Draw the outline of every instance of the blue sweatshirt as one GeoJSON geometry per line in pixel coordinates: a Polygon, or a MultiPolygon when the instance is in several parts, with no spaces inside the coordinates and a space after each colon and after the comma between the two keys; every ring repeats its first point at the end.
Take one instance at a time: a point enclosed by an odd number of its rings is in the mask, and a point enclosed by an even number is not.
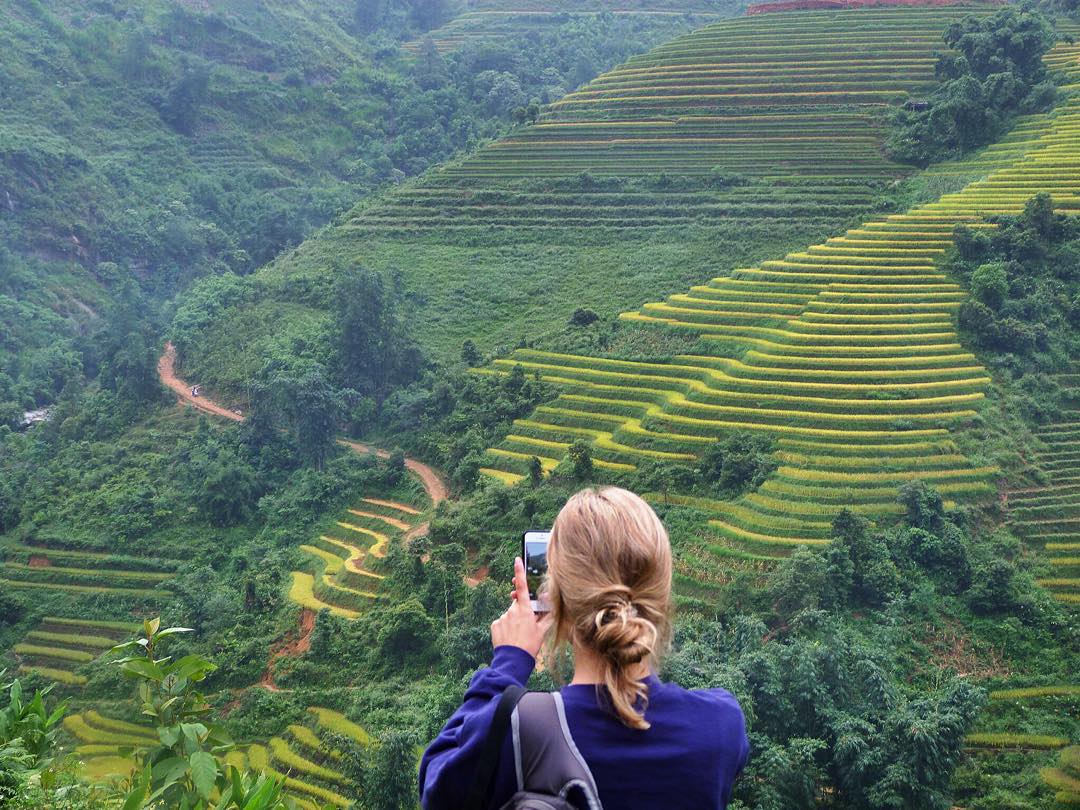
{"type": "MultiPolygon", "coordinates": [[[[732,694],[720,688],[689,691],[650,674],[647,678],[649,700],[645,716],[652,725],[647,731],[628,728],[598,703],[594,684],[566,685],[561,690],[571,735],[593,774],[604,810],[697,810],[726,807],[735,781],[747,761],[749,746],[742,711],[732,694]]],[[[495,648],[491,665],[475,673],[461,705],[423,755],[419,773],[421,804],[425,810],[458,810],[472,784],[477,763],[501,693],[511,684],[525,686],[535,664],[534,658],[518,646],[502,645],[495,648]]],[[[488,808],[500,808],[517,790],[511,734],[506,735],[488,808]]]]}

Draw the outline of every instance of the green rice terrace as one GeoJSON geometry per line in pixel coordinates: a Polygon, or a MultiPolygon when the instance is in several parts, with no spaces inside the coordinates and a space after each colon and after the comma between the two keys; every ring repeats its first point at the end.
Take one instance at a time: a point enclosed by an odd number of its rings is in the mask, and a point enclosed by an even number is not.
{"type": "MultiPolygon", "coordinates": [[[[914,170],[891,161],[882,150],[884,111],[907,98],[918,98],[934,84],[934,59],[945,27],[968,14],[990,13],[992,6],[851,9],[768,14],[718,21],[633,59],[541,110],[538,120],[464,157],[360,203],[342,222],[272,263],[259,277],[270,293],[257,320],[244,329],[255,333],[279,308],[286,323],[300,323],[295,301],[274,303],[274,291],[301,277],[317,278],[322,268],[346,255],[377,271],[400,272],[417,305],[414,328],[421,343],[436,356],[448,361],[466,338],[485,351],[505,348],[565,317],[600,286],[608,292],[594,306],[605,317],[696,284],[717,273],[718,256],[740,268],[827,238],[860,220],[900,205],[896,183],[914,170]],[[528,260],[543,283],[521,282],[520,266],[528,260]],[[633,250],[633,272],[625,271],[633,250]]],[[[226,331],[209,328],[183,362],[226,392],[239,394],[242,383],[225,359],[235,342],[226,331]]],[[[943,191],[956,181],[942,177],[943,191]]]]}
{"type": "MultiPolygon", "coordinates": [[[[1000,471],[959,454],[953,437],[976,413],[990,379],[985,369],[959,342],[953,316],[965,292],[934,266],[961,222],[974,229],[992,229],[988,215],[1017,213],[1036,191],[1050,189],[1061,211],[1080,212],[1080,177],[1076,177],[1080,104],[1072,97],[1053,114],[1022,123],[1002,147],[989,149],[962,171],[986,175],[962,189],[904,213],[875,218],[821,244],[721,276],[622,316],[635,324],[674,327],[698,335],[705,352],[650,364],[521,349],[484,373],[506,373],[517,364],[560,387],[561,397],[518,423],[503,444],[489,451],[489,466],[504,480],[516,480],[531,455],[553,468],[570,443],[583,436],[590,440],[599,463],[629,469],[645,458],[693,460],[703,446],[733,428],[765,433],[777,437],[779,468],[756,492],[736,503],[693,503],[708,513],[721,546],[736,555],[774,555],[794,546],[825,543],[833,516],[844,506],[871,517],[898,513],[896,486],[914,478],[925,480],[952,501],[996,498],[1000,471]]],[[[1069,47],[1066,57],[1074,67],[1077,51],[1069,47]]]]}
{"type": "Polygon", "coordinates": [[[569,226],[632,228],[761,218],[821,218],[856,214],[873,206],[878,182],[905,174],[909,170],[886,159],[880,150],[880,111],[889,103],[926,90],[933,82],[934,54],[945,26],[971,12],[968,7],[801,12],[724,20],[681,37],[606,73],[547,108],[538,121],[415,184],[361,208],[349,226],[366,232],[489,231],[494,227],[526,230],[569,226]],[[700,178],[705,188],[591,189],[567,183],[584,171],[594,178],[677,177],[700,178]],[[739,175],[733,187],[718,191],[703,181],[721,175],[739,175]]]}
{"type": "MultiPolygon", "coordinates": [[[[336,767],[343,755],[326,739],[330,735],[340,735],[360,747],[370,745],[371,737],[364,729],[333,709],[314,706],[307,709],[304,722],[289,724],[284,735],[239,748],[228,755],[231,764],[251,767],[284,780],[288,793],[303,810],[317,810],[326,806],[348,808],[354,803],[339,792],[351,787],[350,782],[336,767]]],[[[68,716],[64,722],[65,730],[80,743],[75,750],[84,760],[87,773],[97,779],[127,773],[132,761],[122,754],[122,749],[145,745],[151,738],[147,727],[104,716],[94,709],[68,716]]]]}
{"type": "MultiPolygon", "coordinates": [[[[166,808],[139,787],[138,752],[195,744],[207,756],[147,768],[146,781],[191,765],[186,791],[229,810],[225,770],[277,780],[286,799],[266,810],[414,810],[419,759],[491,652],[491,621],[502,613],[522,530],[549,525],[571,491],[602,482],[640,490],[670,530],[677,623],[663,674],[695,688],[724,685],[748,711],[753,752],[731,808],[1037,810],[1080,805],[1080,339],[1080,79],[1080,23],[1054,16],[1060,36],[1046,54],[1054,100],[1009,117],[998,140],[920,169],[889,157],[900,112],[924,110],[946,76],[938,61],[946,30],[998,17],[999,4],[800,0],[735,18],[719,2],[490,0],[438,5],[444,25],[423,26],[424,2],[332,3],[333,37],[316,37],[322,56],[363,43],[347,81],[384,98],[389,127],[418,157],[408,180],[379,146],[340,167],[349,183],[378,165],[390,181],[368,184],[354,208],[319,202],[321,230],[235,275],[209,223],[190,227],[217,264],[182,281],[183,256],[169,258],[176,284],[153,289],[149,264],[106,260],[59,227],[34,244],[70,241],[103,292],[67,356],[34,355],[34,373],[79,373],[51,395],[15,389],[23,369],[1,365],[0,451],[0,705],[26,706],[11,676],[68,703],[50,740],[62,756],[25,779],[19,809],[166,808]],[[514,44],[614,16],[648,20],[673,38],[590,80],[548,104],[523,102],[500,139],[461,137],[470,148],[447,162],[412,137],[405,111],[436,117],[452,102],[440,69],[474,58],[491,87],[511,85],[514,44]],[[744,465],[730,489],[712,464],[744,465]],[[982,335],[1031,347],[987,348],[982,335]],[[42,798],[55,785],[71,802],[42,798]]],[[[330,79],[288,42],[287,22],[306,12],[270,7],[259,34],[289,54],[290,120],[311,107],[365,132],[378,108],[337,108],[330,79]]],[[[229,134],[208,116],[177,137],[205,174],[258,168],[265,147],[229,134]]],[[[164,12],[177,53],[206,48],[218,60],[242,10],[220,0],[206,20],[196,8],[164,12]]],[[[130,23],[115,3],[88,13],[45,17],[47,29],[96,54],[136,52],[152,74],[155,37],[93,44],[99,13],[130,23]]],[[[0,246],[0,314],[16,313],[21,273],[0,246]]],[[[256,212],[229,209],[255,232],[293,227],[286,211],[256,212]]],[[[0,722],[0,807],[16,772],[0,722]]],[[[541,661],[531,687],[556,687],[564,661],[541,661]]],[[[213,187],[166,190],[213,210],[213,187]]],[[[0,184],[0,208],[21,212],[17,187],[0,184]]],[[[117,165],[109,194],[135,212],[117,165]]],[[[481,109],[484,93],[466,83],[453,91],[481,109]]],[[[138,238],[171,239],[165,225],[138,238]]]]}
{"type": "Polygon", "coordinates": [[[46,545],[13,542],[0,545],[0,583],[4,588],[67,592],[75,594],[104,594],[133,597],[150,605],[167,597],[171,594],[164,585],[178,566],[178,561],[160,557],[122,554],[104,547],[85,549],[82,544],[67,546],[62,541],[50,539],[46,545]]]}
{"type": "MultiPolygon", "coordinates": [[[[1080,605],[1080,410],[1062,411],[1060,420],[1046,425],[1037,435],[1043,446],[1031,460],[1032,472],[1041,482],[1036,486],[1027,485],[1010,491],[1007,495],[1013,528],[1031,542],[1040,546],[1054,574],[1039,581],[1041,585],[1052,591],[1059,600],[1080,605]]],[[[1073,402],[1080,406],[1080,376],[1069,373],[1058,378],[1067,388],[1073,402]]]]}
{"type": "Polygon", "coordinates": [[[350,507],[333,525],[329,533],[319,535],[309,544],[299,546],[311,559],[313,566],[312,572],[294,571],[289,597],[298,604],[312,610],[329,609],[333,614],[355,619],[360,612],[380,599],[378,591],[385,574],[379,572],[380,562],[385,558],[389,544],[417,534],[417,528],[424,530],[423,525],[416,522],[422,509],[410,505],[376,498],[362,498],[354,507],[350,507]]]}
{"type": "Polygon", "coordinates": [[[36,674],[66,686],[78,687],[87,684],[87,678],[79,670],[97,661],[117,644],[127,640],[138,627],[135,623],[106,621],[46,616],[35,629],[27,633],[22,642],[12,649],[20,659],[20,671],[36,674]]]}

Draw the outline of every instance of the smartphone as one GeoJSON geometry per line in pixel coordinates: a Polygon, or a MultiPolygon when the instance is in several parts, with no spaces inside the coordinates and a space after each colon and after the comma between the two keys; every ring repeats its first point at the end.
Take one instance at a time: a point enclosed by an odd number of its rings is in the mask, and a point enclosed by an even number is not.
{"type": "Polygon", "coordinates": [[[531,607],[536,612],[548,612],[550,607],[545,600],[539,598],[538,592],[547,572],[547,553],[551,530],[531,530],[524,533],[522,541],[522,558],[525,569],[531,607]]]}

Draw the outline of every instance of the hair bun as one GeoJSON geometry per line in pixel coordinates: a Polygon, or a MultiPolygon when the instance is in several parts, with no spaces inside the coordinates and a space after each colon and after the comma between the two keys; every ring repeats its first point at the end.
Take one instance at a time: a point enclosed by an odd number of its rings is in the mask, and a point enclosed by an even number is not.
{"type": "Polygon", "coordinates": [[[656,641],[657,630],[653,622],[640,616],[629,588],[623,585],[614,585],[605,588],[599,595],[600,606],[594,617],[596,647],[598,652],[622,667],[638,663],[652,652],[656,641]]]}

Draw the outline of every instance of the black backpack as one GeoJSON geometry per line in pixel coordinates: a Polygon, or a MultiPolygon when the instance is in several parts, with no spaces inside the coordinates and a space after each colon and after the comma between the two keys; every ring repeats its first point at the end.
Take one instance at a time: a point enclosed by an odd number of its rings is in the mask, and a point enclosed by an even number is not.
{"type": "Polygon", "coordinates": [[[466,810],[485,810],[506,731],[512,729],[518,790],[500,810],[602,810],[593,776],[573,740],[567,724],[561,693],[530,692],[513,684],[501,696],[482,751],[475,781],[464,806],[466,810]]]}

